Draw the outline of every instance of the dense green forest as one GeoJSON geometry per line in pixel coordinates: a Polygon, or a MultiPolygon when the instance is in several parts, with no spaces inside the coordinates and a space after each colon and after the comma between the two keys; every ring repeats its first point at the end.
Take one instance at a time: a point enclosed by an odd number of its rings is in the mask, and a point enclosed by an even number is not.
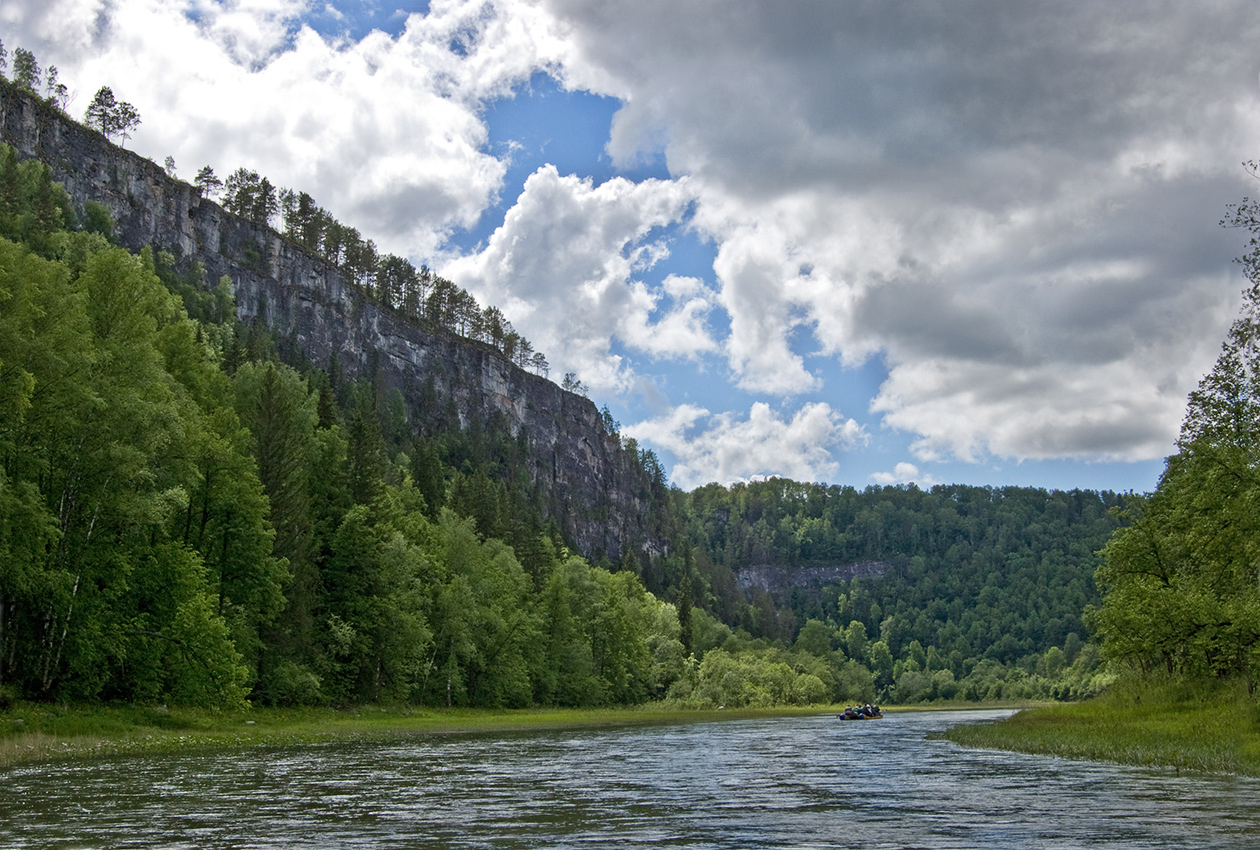
{"type": "Polygon", "coordinates": [[[875,690],[901,702],[923,699],[1082,695],[1097,688],[1095,647],[1086,648],[1082,611],[1098,598],[1091,579],[1097,553],[1118,525],[1111,511],[1127,499],[1110,493],[1045,491],[1040,489],[937,486],[926,492],[914,487],[853,488],[775,480],[725,487],[710,484],[685,496],[688,530],[698,573],[720,577],[741,565],[769,564],[801,569],[811,566],[880,562],[884,570],[881,578],[860,578],[817,586],[788,588],[774,595],[758,590],[746,601],[738,594],[709,594],[708,607],[750,631],[862,662],[872,676],[875,690]]]}

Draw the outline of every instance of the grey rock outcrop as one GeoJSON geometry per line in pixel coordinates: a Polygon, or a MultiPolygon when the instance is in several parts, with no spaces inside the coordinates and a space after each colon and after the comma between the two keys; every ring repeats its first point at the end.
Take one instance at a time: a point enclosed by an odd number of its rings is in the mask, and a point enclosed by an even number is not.
{"type": "Polygon", "coordinates": [[[452,402],[461,423],[504,421],[514,437],[526,435],[535,490],[545,508],[584,555],[619,558],[628,546],[641,556],[660,553],[663,545],[649,527],[648,506],[641,490],[636,491],[637,462],[604,427],[602,416],[590,400],[516,366],[493,347],[409,320],[368,299],[335,267],[272,230],[231,214],[185,182],[169,177],[158,164],[118,146],[39,100],[0,83],[0,132],[21,158],[37,158],[47,163],[78,206],[94,200],[112,213],[119,243],[133,251],[148,246],[172,253],[180,264],[200,261],[211,284],[226,275],[233,283],[239,319],[260,318],[279,334],[292,340],[309,361],[327,368],[334,351],[347,377],[365,375],[374,355],[384,381],[415,407],[429,384],[443,408],[452,402]]]}
{"type": "Polygon", "coordinates": [[[848,564],[816,565],[791,568],[767,564],[753,565],[740,569],[736,575],[737,586],[743,590],[758,588],[772,593],[779,592],[792,588],[821,587],[827,584],[859,578],[870,579],[882,578],[892,567],[885,561],[862,561],[848,564]]]}

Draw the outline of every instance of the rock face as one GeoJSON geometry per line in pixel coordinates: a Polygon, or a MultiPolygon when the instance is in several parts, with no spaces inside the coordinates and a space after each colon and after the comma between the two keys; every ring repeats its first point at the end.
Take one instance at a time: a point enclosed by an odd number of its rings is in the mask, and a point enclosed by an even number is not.
{"type": "Polygon", "coordinates": [[[21,158],[37,158],[48,164],[78,207],[90,200],[106,206],[113,216],[119,244],[136,251],[146,246],[172,253],[181,264],[199,260],[211,285],[225,275],[231,279],[240,320],[259,318],[282,336],[290,337],[309,360],[326,368],[334,351],[347,377],[364,376],[374,356],[387,387],[398,389],[415,410],[428,383],[444,408],[452,401],[461,423],[505,421],[514,438],[524,434],[529,446],[534,490],[583,555],[619,558],[627,546],[646,556],[659,552],[662,544],[648,529],[648,504],[634,491],[638,464],[605,429],[601,414],[590,400],[516,366],[493,347],[410,321],[367,299],[333,266],[269,229],[231,214],[149,160],[117,146],[37,99],[0,84],[0,132],[21,158]]]}
{"type": "Polygon", "coordinates": [[[818,587],[831,583],[858,578],[874,579],[883,577],[892,567],[889,563],[881,561],[863,561],[855,563],[791,568],[766,564],[748,566],[739,570],[736,575],[737,586],[743,590],[758,588],[773,593],[793,588],[818,587]]]}

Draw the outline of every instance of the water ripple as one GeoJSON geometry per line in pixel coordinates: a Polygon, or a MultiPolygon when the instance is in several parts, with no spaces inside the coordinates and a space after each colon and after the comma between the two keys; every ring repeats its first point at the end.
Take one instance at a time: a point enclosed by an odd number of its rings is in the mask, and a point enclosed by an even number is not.
{"type": "Polygon", "coordinates": [[[0,847],[21,848],[259,848],[631,848],[664,847],[733,850],[748,848],[1149,848],[1252,848],[1260,831],[1259,783],[1249,779],[1177,776],[1161,771],[965,749],[924,736],[949,724],[998,717],[993,711],[898,714],[878,723],[850,724],[823,717],[597,730],[423,737],[383,744],[350,744],[284,749],[257,748],[213,755],[115,759],[16,770],[0,782],[0,847]]]}

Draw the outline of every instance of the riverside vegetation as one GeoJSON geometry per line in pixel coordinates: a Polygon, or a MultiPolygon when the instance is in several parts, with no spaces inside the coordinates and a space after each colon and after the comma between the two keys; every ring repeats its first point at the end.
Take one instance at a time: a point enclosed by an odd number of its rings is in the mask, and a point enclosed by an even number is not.
{"type": "MultiPolygon", "coordinates": [[[[1081,757],[1260,775],[1260,712],[1256,700],[1256,680],[1260,672],[1260,495],[1260,202],[1245,198],[1221,223],[1249,233],[1249,250],[1240,261],[1248,284],[1240,317],[1232,324],[1215,365],[1191,395],[1177,445],[1153,494],[1130,500],[1121,516],[1124,523],[1105,546],[1096,577],[1106,596],[1085,614],[1092,632],[1100,638],[1104,657],[1124,676],[1103,701],[1033,711],[992,727],[956,731],[950,736],[959,741],[1081,757]]],[[[1244,164],[1257,177],[1257,162],[1244,164]]]]}
{"type": "MultiPolygon", "coordinates": [[[[659,702],[690,709],[876,701],[905,703],[1082,698],[1103,691],[1123,669],[1250,681],[1256,662],[1254,572],[1245,556],[1252,443],[1221,453],[1218,432],[1198,426],[1152,496],[979,487],[830,487],[778,479],[684,492],[668,488],[656,457],[626,439],[605,411],[606,435],[634,458],[641,496],[664,545],[654,550],[579,553],[527,484],[520,440],[486,422],[462,424],[452,409],[389,391],[375,373],[349,382],[333,362],[315,365],[266,324],[238,322],[229,280],[210,285],[197,263],[179,263],[159,246],[117,246],[107,210],[90,202],[76,205],[42,163],[0,150],[0,699],[29,714],[31,704],[174,706],[233,712],[251,706],[538,707],[620,706],[659,702]],[[769,564],[793,574],[823,565],[879,564],[878,575],[744,591],[736,580],[741,567],[769,564]],[[1210,522],[1186,536],[1187,523],[1205,514],[1236,533],[1219,543],[1210,522]],[[1161,560],[1158,576],[1141,552],[1156,537],[1161,560]],[[1201,556],[1217,558],[1210,575],[1195,565],[1201,556]]],[[[1241,411],[1234,434],[1247,433],[1251,387],[1254,335],[1238,339],[1195,423],[1241,411]]],[[[444,314],[452,287],[440,286],[409,308],[417,321],[444,314]]]]}
{"type": "Polygon", "coordinates": [[[363,706],[339,710],[327,708],[253,708],[237,713],[194,708],[121,704],[106,705],[25,703],[11,707],[8,724],[0,728],[0,770],[28,763],[80,757],[265,746],[310,745],[336,740],[376,741],[418,734],[492,733],[562,728],[567,729],[711,722],[817,713],[817,707],[746,708],[731,710],[683,709],[660,703],[629,707],[506,709],[453,708],[422,708],[402,706],[363,706]]]}
{"type": "Polygon", "coordinates": [[[1260,710],[1241,681],[1198,681],[1130,678],[1122,680],[1103,695],[1085,702],[1024,709],[1006,720],[992,724],[955,726],[942,736],[960,744],[1099,761],[1107,761],[1195,771],[1260,776],[1260,710]]]}

